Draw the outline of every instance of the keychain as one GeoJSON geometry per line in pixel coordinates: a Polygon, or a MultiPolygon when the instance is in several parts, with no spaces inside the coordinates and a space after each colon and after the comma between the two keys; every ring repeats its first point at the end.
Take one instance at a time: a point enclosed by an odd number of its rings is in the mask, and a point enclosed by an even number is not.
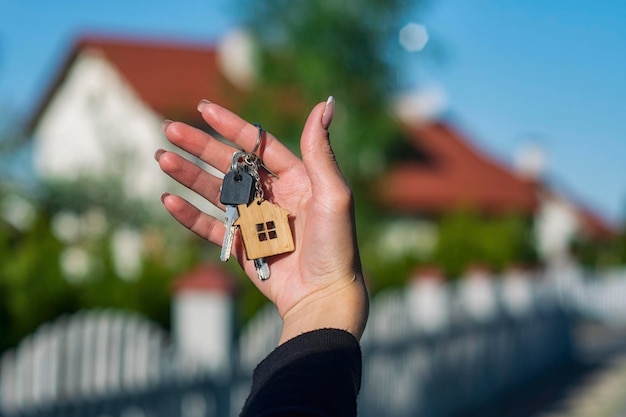
{"type": "Polygon", "coordinates": [[[264,258],[293,251],[295,247],[288,217],[290,213],[286,210],[264,198],[264,194],[259,173],[259,167],[264,167],[271,175],[277,176],[266,168],[256,153],[258,149],[263,136],[262,126],[256,124],[259,133],[256,144],[252,152],[239,151],[234,153],[229,171],[224,177],[220,193],[220,202],[226,206],[225,221],[225,234],[220,259],[225,262],[229,259],[236,230],[239,227],[247,259],[253,259],[258,278],[262,280],[268,279],[270,275],[269,266],[264,258]]]}

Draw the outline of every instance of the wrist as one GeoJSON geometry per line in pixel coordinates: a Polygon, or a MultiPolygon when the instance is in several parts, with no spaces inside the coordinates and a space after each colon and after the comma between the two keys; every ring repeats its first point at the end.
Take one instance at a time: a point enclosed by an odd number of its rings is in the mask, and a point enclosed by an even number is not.
{"type": "Polygon", "coordinates": [[[291,339],[304,333],[324,328],[345,330],[360,340],[366,324],[369,307],[369,301],[366,287],[361,276],[356,276],[351,280],[341,282],[311,294],[297,303],[283,315],[283,328],[279,343],[282,344],[291,339]]]}

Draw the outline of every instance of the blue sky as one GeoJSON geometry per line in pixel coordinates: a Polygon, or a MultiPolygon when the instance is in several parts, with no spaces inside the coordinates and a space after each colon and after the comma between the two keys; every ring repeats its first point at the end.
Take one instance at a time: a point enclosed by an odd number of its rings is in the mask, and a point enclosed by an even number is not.
{"type": "MultiPolygon", "coordinates": [[[[507,163],[524,143],[529,140],[539,143],[546,153],[548,176],[569,191],[571,195],[612,220],[622,220],[626,213],[626,172],[623,161],[626,156],[626,3],[622,0],[605,0],[601,2],[553,0],[430,0],[420,13],[408,15],[407,20],[416,20],[427,27],[431,39],[422,52],[407,56],[401,71],[407,85],[442,90],[447,98],[447,112],[479,147],[507,163]]],[[[213,40],[236,25],[234,2],[226,0],[182,0],[175,2],[160,0],[107,1],[83,0],[61,0],[54,2],[39,0],[0,0],[0,107],[19,115],[29,114],[77,35],[85,33],[110,33],[205,41],[213,40]]]]}

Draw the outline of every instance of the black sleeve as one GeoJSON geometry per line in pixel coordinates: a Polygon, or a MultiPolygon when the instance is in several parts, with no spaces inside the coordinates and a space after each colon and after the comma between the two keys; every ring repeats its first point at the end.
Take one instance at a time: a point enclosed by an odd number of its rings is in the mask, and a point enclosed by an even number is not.
{"type": "Polygon", "coordinates": [[[251,391],[240,415],[241,417],[280,416],[356,416],[357,410],[356,400],[361,381],[361,353],[358,341],[350,333],[335,329],[322,329],[303,334],[284,343],[267,356],[255,369],[251,391]]]}

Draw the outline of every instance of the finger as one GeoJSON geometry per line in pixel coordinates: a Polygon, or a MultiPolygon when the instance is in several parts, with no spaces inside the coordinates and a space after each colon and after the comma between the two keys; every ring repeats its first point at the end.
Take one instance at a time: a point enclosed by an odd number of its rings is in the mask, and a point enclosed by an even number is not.
{"type": "MultiPolygon", "coordinates": [[[[222,107],[214,103],[204,100],[199,103],[198,109],[201,113],[205,121],[216,131],[225,138],[250,153],[255,148],[259,133],[258,127],[253,125],[242,119],[237,115],[222,107]]],[[[283,172],[288,170],[300,162],[299,158],[292,153],[289,149],[268,132],[264,132],[261,142],[256,153],[263,161],[268,168],[279,176],[283,172]]]]}
{"type": "Polygon", "coordinates": [[[224,231],[223,222],[201,211],[184,199],[176,195],[165,193],[162,197],[162,202],[170,214],[180,223],[185,227],[195,233],[199,236],[216,245],[221,245],[224,237],[224,231]]]}
{"type": "Polygon", "coordinates": [[[301,142],[301,149],[304,166],[310,178],[313,195],[324,196],[328,198],[338,198],[350,194],[348,186],[338,166],[332,149],[328,130],[334,111],[334,100],[331,95],[326,103],[320,103],[313,108],[304,127],[301,142]]]}
{"type": "Polygon", "coordinates": [[[220,188],[222,180],[210,174],[195,164],[175,153],[161,150],[154,156],[161,169],[172,178],[181,184],[197,193],[213,204],[221,208],[224,208],[219,202],[220,188]]]}
{"type": "Polygon", "coordinates": [[[201,130],[180,122],[174,122],[163,127],[167,139],[174,145],[196,157],[224,173],[229,170],[233,155],[236,149],[214,138],[205,132],[201,130]]]}

